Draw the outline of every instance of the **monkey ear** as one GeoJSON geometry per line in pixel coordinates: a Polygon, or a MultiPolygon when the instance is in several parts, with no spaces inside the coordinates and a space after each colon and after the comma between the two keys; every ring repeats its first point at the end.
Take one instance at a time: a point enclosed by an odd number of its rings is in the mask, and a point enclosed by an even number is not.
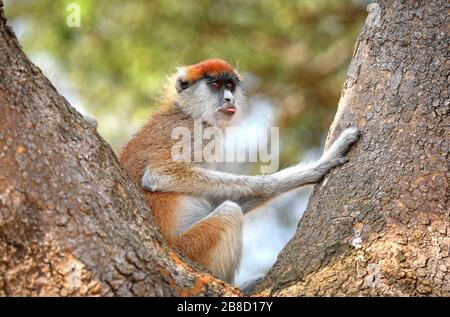
{"type": "Polygon", "coordinates": [[[188,88],[190,85],[190,84],[189,80],[186,79],[187,75],[185,69],[182,68],[177,71],[175,86],[177,93],[179,93],[184,90],[188,88]]]}

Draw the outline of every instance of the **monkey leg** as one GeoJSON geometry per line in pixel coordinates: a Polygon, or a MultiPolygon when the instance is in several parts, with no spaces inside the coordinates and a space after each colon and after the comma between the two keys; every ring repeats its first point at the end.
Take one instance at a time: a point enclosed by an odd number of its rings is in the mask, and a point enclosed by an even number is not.
{"type": "Polygon", "coordinates": [[[174,240],[174,244],[177,249],[192,260],[203,265],[207,268],[217,277],[228,282],[232,282],[240,261],[242,250],[242,211],[239,205],[230,201],[226,201],[221,204],[203,219],[197,222],[174,240]]]}

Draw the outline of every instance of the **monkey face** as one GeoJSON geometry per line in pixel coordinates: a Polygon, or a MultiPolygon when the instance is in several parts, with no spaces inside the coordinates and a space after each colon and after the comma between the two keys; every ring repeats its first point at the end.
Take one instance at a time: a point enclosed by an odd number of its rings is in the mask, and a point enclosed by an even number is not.
{"type": "Polygon", "coordinates": [[[178,106],[186,113],[195,119],[200,120],[214,126],[223,127],[232,125],[247,111],[247,104],[244,91],[241,86],[241,82],[235,74],[231,73],[223,73],[218,75],[213,76],[206,74],[201,79],[191,83],[185,80],[179,81],[177,86],[178,98],[178,106]]]}
{"type": "Polygon", "coordinates": [[[191,66],[179,68],[176,77],[175,87],[178,94],[176,104],[186,113],[196,120],[201,120],[213,126],[223,127],[232,125],[244,114],[247,109],[247,104],[244,91],[241,86],[241,79],[239,74],[231,65],[224,61],[219,59],[210,59],[191,66]]]}

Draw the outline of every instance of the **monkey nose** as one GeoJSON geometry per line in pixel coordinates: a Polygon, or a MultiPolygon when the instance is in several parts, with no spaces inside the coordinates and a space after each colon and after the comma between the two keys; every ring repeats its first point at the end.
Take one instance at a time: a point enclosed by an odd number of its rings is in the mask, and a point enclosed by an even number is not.
{"type": "Polygon", "coordinates": [[[234,98],[226,97],[224,98],[224,102],[230,104],[230,105],[234,105],[234,98]]]}
{"type": "Polygon", "coordinates": [[[228,90],[225,90],[223,98],[225,103],[227,103],[231,105],[234,105],[234,97],[232,93],[228,90]]]}

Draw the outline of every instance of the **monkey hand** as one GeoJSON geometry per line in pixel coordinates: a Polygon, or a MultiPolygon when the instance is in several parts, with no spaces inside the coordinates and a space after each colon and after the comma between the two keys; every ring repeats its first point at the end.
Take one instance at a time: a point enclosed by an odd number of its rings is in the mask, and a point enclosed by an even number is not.
{"type": "Polygon", "coordinates": [[[350,147],[359,137],[359,131],[355,128],[349,128],[344,130],[338,138],[322,156],[317,162],[305,164],[301,163],[295,166],[282,170],[271,175],[272,178],[276,180],[277,184],[277,192],[283,192],[308,184],[316,183],[327,173],[334,167],[349,161],[344,155],[350,147]]]}
{"type": "Polygon", "coordinates": [[[338,140],[334,141],[327,151],[323,154],[319,161],[319,164],[327,163],[330,167],[334,167],[342,164],[348,161],[348,158],[344,156],[346,152],[350,149],[351,145],[357,141],[360,135],[359,131],[356,127],[352,127],[344,130],[337,139],[338,140]]]}

